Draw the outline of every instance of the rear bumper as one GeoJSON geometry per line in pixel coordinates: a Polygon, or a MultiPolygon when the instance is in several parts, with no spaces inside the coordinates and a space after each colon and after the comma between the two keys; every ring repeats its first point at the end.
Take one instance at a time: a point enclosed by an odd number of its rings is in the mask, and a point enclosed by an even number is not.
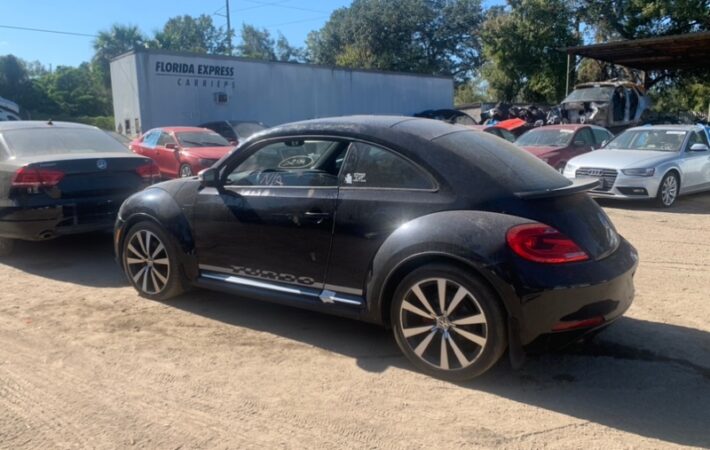
{"type": "Polygon", "coordinates": [[[105,199],[100,201],[94,200],[53,206],[35,207],[13,207],[0,209],[0,237],[33,241],[50,239],[62,235],[83,233],[104,230],[112,230],[122,199],[105,199]]]}
{"type": "Polygon", "coordinates": [[[519,322],[521,343],[526,351],[533,352],[540,349],[546,349],[559,347],[607,325],[622,315],[631,305],[634,295],[633,279],[638,263],[638,256],[636,250],[622,238],[617,251],[602,260],[569,264],[562,266],[529,268],[523,272],[529,274],[522,283],[520,299],[521,305],[519,322]]]}

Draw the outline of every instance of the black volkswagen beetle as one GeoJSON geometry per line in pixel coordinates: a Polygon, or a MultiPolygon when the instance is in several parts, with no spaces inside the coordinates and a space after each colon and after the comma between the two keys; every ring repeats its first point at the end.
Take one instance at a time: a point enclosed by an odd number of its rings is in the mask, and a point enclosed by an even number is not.
{"type": "Polygon", "coordinates": [[[403,117],[364,116],[315,120],[279,126],[256,135],[197,177],[161,183],[129,198],[121,207],[115,231],[115,250],[129,280],[143,297],[166,301],[192,285],[392,326],[398,345],[413,364],[426,373],[449,380],[464,380],[483,374],[508,350],[514,365],[520,364],[526,352],[575,340],[600,329],[624,313],[632,301],[637,252],[617,233],[605,213],[585,194],[597,181],[569,181],[538,159],[495,136],[433,120],[403,117]]]}

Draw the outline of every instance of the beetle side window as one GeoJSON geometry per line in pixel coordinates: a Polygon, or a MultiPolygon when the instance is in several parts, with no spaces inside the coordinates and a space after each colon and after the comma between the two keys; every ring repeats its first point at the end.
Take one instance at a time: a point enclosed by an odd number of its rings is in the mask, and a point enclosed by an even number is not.
{"type": "Polygon", "coordinates": [[[348,187],[406,189],[424,189],[428,190],[434,188],[431,178],[419,168],[404,158],[388,150],[372,145],[361,143],[353,143],[347,157],[341,176],[341,187],[348,187]]]}
{"type": "Polygon", "coordinates": [[[336,187],[338,183],[338,176],[347,148],[347,143],[338,141],[316,140],[294,140],[269,144],[259,149],[242,162],[227,176],[225,184],[235,186],[326,187],[336,187]]]}

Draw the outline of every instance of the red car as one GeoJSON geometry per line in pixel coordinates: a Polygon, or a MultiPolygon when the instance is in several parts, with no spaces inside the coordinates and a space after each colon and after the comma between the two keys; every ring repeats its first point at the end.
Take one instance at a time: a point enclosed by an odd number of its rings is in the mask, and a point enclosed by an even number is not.
{"type": "Polygon", "coordinates": [[[514,134],[507,130],[503,128],[493,125],[468,125],[468,127],[476,130],[486,132],[495,135],[504,139],[510,142],[514,142],[516,138],[514,134]]]}
{"type": "Polygon", "coordinates": [[[210,166],[234,148],[226,139],[209,129],[193,127],[165,127],[150,130],[131,143],[130,148],[133,152],[153,159],[159,166],[162,178],[189,177],[210,166]]]}
{"type": "Polygon", "coordinates": [[[552,125],[535,128],[521,135],[514,143],[520,147],[541,159],[562,173],[568,161],[574,157],[601,147],[613,137],[612,133],[601,127],[583,124],[566,124],[564,125],[552,125]]]}

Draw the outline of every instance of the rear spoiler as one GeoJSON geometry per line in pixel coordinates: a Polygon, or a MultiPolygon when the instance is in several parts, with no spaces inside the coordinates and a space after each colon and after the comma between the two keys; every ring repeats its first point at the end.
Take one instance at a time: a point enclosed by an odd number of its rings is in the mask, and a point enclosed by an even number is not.
{"type": "Polygon", "coordinates": [[[599,186],[600,182],[598,179],[590,178],[574,178],[569,185],[557,188],[529,191],[517,192],[513,194],[522,199],[534,199],[554,197],[570,195],[587,191],[599,186]]]}

